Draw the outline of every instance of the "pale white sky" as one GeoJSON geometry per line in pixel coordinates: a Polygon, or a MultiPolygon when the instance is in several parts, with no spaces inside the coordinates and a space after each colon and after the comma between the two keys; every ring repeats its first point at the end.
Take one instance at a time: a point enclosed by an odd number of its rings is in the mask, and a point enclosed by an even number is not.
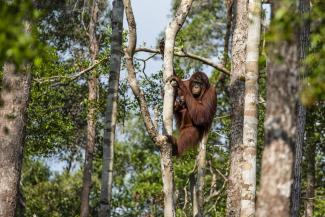
{"type": "MultiPolygon", "coordinates": [[[[137,46],[143,45],[144,42],[146,47],[156,47],[157,40],[160,33],[164,31],[170,20],[171,0],[133,0],[131,1],[136,22],[137,26],[137,46]]],[[[163,62],[158,60],[158,61],[151,60],[147,62],[146,67],[146,72],[149,74],[153,72],[157,72],[161,67],[163,62]]],[[[127,29],[127,22],[124,16],[124,28],[127,29]]],[[[141,54],[137,57],[143,57],[148,55],[141,54]]]]}

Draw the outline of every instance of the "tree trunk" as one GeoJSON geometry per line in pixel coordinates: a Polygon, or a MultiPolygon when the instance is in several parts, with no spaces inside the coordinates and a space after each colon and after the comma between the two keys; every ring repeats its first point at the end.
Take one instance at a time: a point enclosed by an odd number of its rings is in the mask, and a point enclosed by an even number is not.
{"type": "Polygon", "coordinates": [[[103,160],[102,177],[101,184],[100,207],[99,217],[104,217],[111,216],[112,204],[111,205],[112,195],[113,172],[114,152],[115,132],[117,120],[117,105],[119,82],[121,63],[122,44],[123,20],[123,14],[124,8],[122,0],[113,0],[112,23],[111,54],[110,69],[107,98],[106,106],[105,121],[103,144],[103,160]]]}
{"type": "Polygon", "coordinates": [[[203,137],[199,145],[199,152],[197,158],[197,174],[195,186],[193,192],[193,205],[192,203],[193,211],[193,216],[196,217],[203,217],[204,215],[204,191],[205,179],[206,159],[206,146],[208,138],[208,134],[206,133],[203,137]]]}
{"type": "MultiPolygon", "coordinates": [[[[298,102],[297,127],[297,132],[295,150],[294,175],[294,180],[292,188],[291,213],[292,217],[299,217],[299,212],[301,197],[301,172],[302,168],[301,164],[302,160],[302,153],[304,141],[305,130],[306,110],[299,100],[298,102]]],[[[299,37],[299,53],[300,65],[299,82],[300,90],[302,87],[302,83],[306,74],[306,69],[307,68],[303,67],[303,62],[308,52],[309,46],[310,25],[308,20],[304,18],[304,21],[301,27],[299,37]]],[[[299,0],[299,11],[302,17],[310,13],[310,0],[299,0]]]]}
{"type": "MultiPolygon", "coordinates": [[[[85,158],[83,176],[83,183],[81,201],[81,217],[89,217],[89,196],[91,188],[92,182],[92,172],[93,158],[95,146],[96,132],[96,104],[98,93],[98,80],[95,72],[92,72],[88,80],[88,102],[87,125],[87,141],[85,153],[85,158]]],[[[97,0],[93,0],[91,11],[91,17],[89,27],[89,38],[90,52],[92,63],[95,63],[98,53],[98,42],[96,36],[96,28],[98,16],[98,4],[97,0]]]]}
{"type": "Polygon", "coordinates": [[[30,91],[31,81],[30,70],[30,66],[22,67],[23,72],[16,72],[17,69],[15,65],[11,63],[5,63],[3,70],[3,75],[2,88],[0,94],[0,178],[0,217],[14,217],[16,207],[22,163],[24,142],[25,140],[25,130],[27,114],[27,109],[30,91]]]}
{"type": "Polygon", "coordinates": [[[229,40],[231,33],[232,16],[233,14],[233,0],[225,0],[225,4],[227,12],[226,25],[226,30],[224,38],[224,53],[223,57],[222,64],[225,65],[228,63],[229,56],[229,40]]]}
{"type": "MultiPolygon", "coordinates": [[[[309,138],[306,145],[306,153],[305,155],[307,164],[307,168],[306,172],[307,176],[306,196],[305,205],[305,213],[304,217],[313,217],[314,204],[315,190],[315,167],[316,143],[313,139],[309,139],[313,136],[311,135],[306,138],[309,138]]],[[[308,134],[313,134],[314,130],[313,123],[310,124],[312,125],[311,129],[308,129],[308,134]]],[[[310,112],[307,113],[310,114],[310,112]]]]}
{"type": "Polygon", "coordinates": [[[258,67],[261,21],[261,0],[249,0],[248,7],[248,23],[247,46],[246,63],[245,86],[244,120],[243,133],[243,156],[242,163],[241,204],[241,217],[250,217],[255,216],[256,179],[256,153],[257,139],[258,117],[258,111],[257,107],[258,103],[258,78],[259,74],[258,67]]]}
{"type": "MultiPolygon", "coordinates": [[[[258,194],[257,207],[257,217],[288,217],[290,212],[290,205],[291,185],[293,181],[293,169],[294,157],[293,148],[295,143],[296,131],[296,113],[297,91],[298,63],[296,31],[295,33],[294,25],[289,25],[285,36],[279,32],[274,32],[271,34],[279,34],[278,39],[270,43],[270,51],[269,55],[270,59],[267,77],[267,99],[265,123],[265,147],[263,152],[260,190],[258,194]]],[[[288,9],[288,4],[295,5],[294,1],[273,1],[274,15],[280,10],[288,9]]],[[[291,16],[294,16],[295,11],[293,10],[291,16]]],[[[276,22],[271,25],[279,25],[276,22]]]]}
{"type": "MultiPolygon", "coordinates": [[[[128,81],[133,92],[139,104],[141,113],[148,133],[151,138],[160,149],[161,155],[161,164],[164,198],[164,217],[175,217],[174,180],[173,174],[172,151],[171,144],[166,142],[166,137],[159,134],[152,121],[150,115],[144,95],[143,91],[140,88],[136,78],[135,68],[133,62],[133,57],[136,45],[136,23],[134,17],[130,0],[123,0],[129,29],[128,42],[128,46],[125,50],[126,67],[128,71],[128,81]]],[[[173,59],[175,39],[177,33],[183,24],[192,4],[192,0],[182,0],[175,17],[170,23],[166,30],[164,57],[164,75],[165,87],[163,115],[163,119],[166,133],[171,136],[172,132],[173,104],[174,97],[173,89],[169,81],[166,83],[167,78],[173,75],[173,59]]]]}
{"type": "Polygon", "coordinates": [[[240,203],[241,193],[240,188],[241,172],[240,163],[242,156],[241,146],[243,143],[243,122],[244,100],[244,82],[241,80],[245,73],[246,44],[247,32],[247,0],[234,0],[233,7],[235,18],[233,22],[232,49],[231,78],[229,90],[230,90],[231,114],[230,156],[230,167],[227,195],[227,204],[226,217],[238,217],[240,214],[240,203]]]}
{"type": "MultiPolygon", "coordinates": [[[[166,135],[172,135],[173,119],[174,91],[174,89],[170,83],[171,82],[166,82],[167,78],[168,78],[174,74],[173,65],[173,61],[175,41],[176,36],[181,27],[185,21],[185,20],[194,0],[182,0],[177,10],[176,15],[166,28],[165,35],[164,60],[164,71],[163,76],[165,83],[164,91],[163,112],[163,121],[166,135]]],[[[163,183],[164,201],[164,217],[173,217],[177,214],[175,212],[174,177],[173,173],[172,152],[172,148],[170,143],[166,143],[161,146],[161,166],[163,183]]]]}

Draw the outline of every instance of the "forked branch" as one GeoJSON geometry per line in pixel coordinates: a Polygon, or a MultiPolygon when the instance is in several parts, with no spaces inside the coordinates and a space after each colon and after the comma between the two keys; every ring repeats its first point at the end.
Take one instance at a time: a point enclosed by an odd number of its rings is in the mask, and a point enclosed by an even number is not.
{"type": "Polygon", "coordinates": [[[123,0],[125,9],[126,16],[128,24],[128,45],[124,52],[125,52],[126,67],[128,72],[128,76],[127,78],[130,86],[139,104],[141,113],[143,119],[148,133],[152,140],[158,145],[162,144],[165,139],[159,134],[157,129],[153,123],[152,119],[151,119],[147,103],[143,91],[142,91],[136,78],[136,74],[135,69],[133,62],[133,58],[135,51],[136,44],[137,38],[136,28],[136,24],[131,4],[130,0],[123,0]]]}

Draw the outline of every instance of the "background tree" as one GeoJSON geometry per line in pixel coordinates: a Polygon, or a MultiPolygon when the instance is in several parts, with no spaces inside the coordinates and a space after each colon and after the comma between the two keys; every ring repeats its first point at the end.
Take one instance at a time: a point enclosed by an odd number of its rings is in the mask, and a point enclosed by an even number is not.
{"type": "Polygon", "coordinates": [[[2,42],[7,45],[1,48],[1,52],[0,61],[3,66],[3,71],[0,96],[0,121],[1,119],[0,132],[0,163],[1,167],[0,172],[1,176],[0,183],[0,205],[1,207],[0,216],[6,216],[10,217],[15,215],[16,204],[19,190],[19,183],[22,165],[23,152],[26,134],[25,133],[27,114],[27,108],[30,94],[31,78],[31,64],[38,53],[35,46],[36,52],[30,52],[27,50],[37,44],[34,37],[36,36],[33,32],[32,22],[35,18],[33,12],[30,2],[22,3],[18,1],[12,2],[1,2],[1,13],[4,18],[1,22],[1,39],[5,41],[9,37],[8,42],[2,42]],[[9,21],[17,24],[17,26],[5,28],[9,21]]]}
{"type": "MultiPolygon", "coordinates": [[[[289,10],[295,5],[295,1],[286,1],[282,2],[273,2],[274,17],[270,32],[274,37],[271,42],[272,48],[269,52],[270,61],[269,65],[267,85],[267,98],[265,124],[265,145],[262,160],[261,184],[257,202],[257,216],[289,216],[290,198],[291,186],[293,179],[292,175],[293,171],[292,167],[294,158],[293,153],[296,131],[296,111],[297,89],[298,64],[297,41],[296,39],[295,24],[292,19],[281,13],[285,10],[289,10]]],[[[291,10],[292,14],[297,13],[291,10]]]]}
{"type": "Polygon", "coordinates": [[[234,15],[232,39],[231,58],[231,75],[229,87],[231,111],[230,147],[230,170],[228,179],[229,179],[227,190],[227,216],[236,217],[240,215],[240,202],[241,194],[240,190],[241,176],[241,166],[242,153],[241,146],[243,141],[244,96],[245,86],[242,80],[245,74],[246,45],[247,33],[247,16],[248,12],[246,0],[234,0],[233,11],[234,15]]]}
{"type": "Polygon", "coordinates": [[[123,18],[124,6],[122,0],[113,1],[113,10],[111,20],[112,25],[111,48],[111,54],[110,69],[108,86],[106,107],[105,120],[104,124],[108,126],[104,126],[103,151],[103,162],[102,173],[101,194],[101,198],[100,217],[111,216],[112,204],[112,190],[113,174],[114,152],[115,135],[117,120],[117,105],[119,86],[119,82],[121,63],[122,46],[123,18]]]}
{"type": "Polygon", "coordinates": [[[255,216],[255,205],[256,183],[256,154],[258,122],[258,83],[259,71],[258,67],[259,49],[261,30],[261,15],[262,5],[260,0],[254,1],[250,0],[248,3],[248,14],[247,19],[248,26],[246,47],[247,45],[245,68],[245,88],[244,111],[243,138],[243,153],[241,173],[241,195],[240,216],[255,216]]]}
{"type": "MultiPolygon", "coordinates": [[[[299,216],[301,188],[301,183],[302,157],[303,147],[305,136],[306,109],[301,103],[300,98],[297,103],[297,134],[295,148],[294,175],[294,181],[292,187],[292,193],[291,200],[292,198],[291,207],[291,216],[295,217],[299,216]]],[[[307,17],[310,12],[310,1],[302,0],[299,3],[299,12],[302,18],[299,35],[299,49],[298,47],[300,65],[299,82],[299,90],[301,91],[302,87],[302,83],[307,74],[307,69],[304,65],[304,61],[308,53],[309,48],[310,28],[309,21],[307,17]]]]}
{"type": "MultiPolygon", "coordinates": [[[[83,186],[81,198],[81,217],[89,217],[89,195],[92,182],[92,173],[93,157],[95,148],[96,138],[96,129],[97,115],[96,102],[98,98],[98,76],[95,71],[91,71],[87,82],[88,84],[88,100],[87,123],[87,143],[85,149],[84,174],[83,172],[83,186]]],[[[98,37],[96,34],[98,20],[99,14],[99,6],[100,2],[96,0],[93,0],[89,6],[84,6],[89,12],[90,19],[88,29],[89,43],[88,43],[91,62],[92,64],[96,63],[98,57],[99,47],[99,42],[98,37]]]]}

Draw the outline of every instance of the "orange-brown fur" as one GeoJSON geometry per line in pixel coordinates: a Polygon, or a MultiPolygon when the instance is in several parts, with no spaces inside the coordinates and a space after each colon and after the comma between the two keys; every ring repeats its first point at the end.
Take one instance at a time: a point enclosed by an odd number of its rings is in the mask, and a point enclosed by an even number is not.
{"type": "Polygon", "coordinates": [[[202,138],[203,134],[208,131],[211,126],[216,109],[216,92],[214,87],[210,85],[207,77],[204,73],[200,72],[195,72],[189,80],[182,81],[182,80],[175,76],[173,78],[178,82],[178,87],[177,96],[179,97],[183,96],[185,101],[185,105],[176,100],[174,107],[174,112],[176,120],[176,124],[180,132],[179,139],[171,138],[171,142],[173,143],[174,147],[173,151],[174,155],[180,155],[190,148],[195,147],[199,143],[202,138]],[[195,98],[191,91],[191,83],[197,79],[201,79],[204,85],[200,96],[195,98]]]}

